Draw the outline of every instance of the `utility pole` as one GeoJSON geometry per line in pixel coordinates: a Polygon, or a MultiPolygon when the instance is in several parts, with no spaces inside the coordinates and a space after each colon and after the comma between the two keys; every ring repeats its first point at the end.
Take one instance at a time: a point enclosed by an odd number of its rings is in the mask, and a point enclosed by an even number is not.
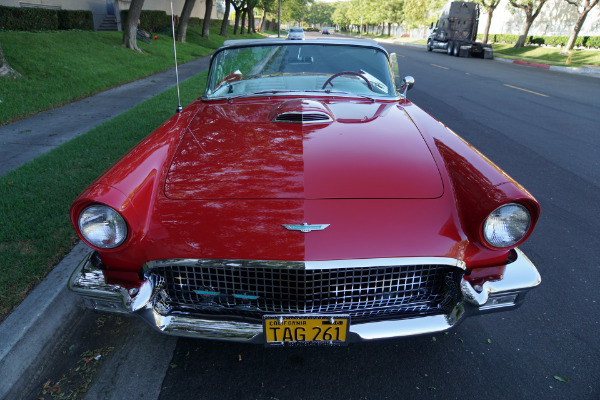
{"type": "Polygon", "coordinates": [[[278,38],[280,38],[280,34],[281,26],[280,21],[281,23],[281,0],[279,0],[278,15],[278,38]]]}

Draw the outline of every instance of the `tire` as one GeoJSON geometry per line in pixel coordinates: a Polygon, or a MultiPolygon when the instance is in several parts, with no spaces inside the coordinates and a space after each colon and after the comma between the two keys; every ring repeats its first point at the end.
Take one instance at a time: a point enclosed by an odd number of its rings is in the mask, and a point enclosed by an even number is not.
{"type": "Polygon", "coordinates": [[[452,55],[454,47],[454,43],[453,41],[449,41],[448,43],[447,52],[448,55],[452,55]]]}
{"type": "Polygon", "coordinates": [[[453,55],[456,57],[458,57],[460,54],[460,48],[461,44],[460,42],[456,42],[454,45],[453,51],[453,55]]]}
{"type": "Polygon", "coordinates": [[[427,51],[431,52],[433,48],[432,46],[432,42],[431,39],[427,41],[427,51]]]}

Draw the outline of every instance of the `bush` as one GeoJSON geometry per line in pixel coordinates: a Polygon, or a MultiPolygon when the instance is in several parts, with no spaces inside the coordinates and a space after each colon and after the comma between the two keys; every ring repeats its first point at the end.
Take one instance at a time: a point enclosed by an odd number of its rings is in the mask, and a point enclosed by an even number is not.
{"type": "Polygon", "coordinates": [[[528,42],[528,43],[538,45],[543,45],[545,44],[545,40],[544,37],[536,37],[530,36],[528,42]]]}
{"type": "Polygon", "coordinates": [[[73,29],[84,30],[90,30],[90,31],[94,29],[93,20],[93,15],[91,11],[75,10],[76,11],[68,10],[57,10],[58,22],[58,30],[69,30],[73,29]]]}
{"type": "Polygon", "coordinates": [[[600,48],[600,36],[589,36],[587,42],[587,46],[591,48],[600,48]]]}
{"type": "MultiPolygon", "coordinates": [[[[566,47],[570,36],[529,36],[527,43],[537,45],[545,45],[553,47],[566,47]]],[[[600,36],[578,36],[575,43],[575,47],[600,48],[600,36]]],[[[517,42],[519,35],[499,34],[491,34],[488,38],[490,42],[499,43],[506,43],[513,44],[517,42]]],[[[483,36],[482,34],[477,34],[477,40],[481,41],[483,36]]]]}
{"type": "MultiPolygon", "coordinates": [[[[150,32],[159,32],[167,28],[171,28],[171,16],[167,15],[165,11],[149,10],[142,10],[139,20],[140,20],[139,26],[140,28],[150,32]]],[[[125,22],[127,19],[128,10],[123,10],[125,11],[121,11],[121,21],[125,22]]]]}
{"type": "Polygon", "coordinates": [[[27,31],[37,31],[58,30],[58,18],[56,10],[35,8],[26,8],[8,7],[0,6],[0,30],[27,31]]]}
{"type": "Polygon", "coordinates": [[[91,11],[75,10],[57,10],[38,8],[26,8],[8,7],[0,6],[0,30],[23,31],[41,31],[64,30],[76,29],[83,30],[93,30],[93,16],[91,11]]]}

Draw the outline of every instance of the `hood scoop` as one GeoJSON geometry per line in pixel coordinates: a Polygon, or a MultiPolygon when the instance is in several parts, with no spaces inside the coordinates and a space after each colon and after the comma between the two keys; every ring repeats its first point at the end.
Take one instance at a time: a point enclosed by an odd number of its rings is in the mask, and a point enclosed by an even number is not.
{"type": "Polygon", "coordinates": [[[333,122],[334,118],[330,110],[322,103],[317,101],[295,99],[284,102],[275,110],[271,116],[271,120],[274,122],[293,123],[308,124],[313,123],[328,123],[333,122]]]}

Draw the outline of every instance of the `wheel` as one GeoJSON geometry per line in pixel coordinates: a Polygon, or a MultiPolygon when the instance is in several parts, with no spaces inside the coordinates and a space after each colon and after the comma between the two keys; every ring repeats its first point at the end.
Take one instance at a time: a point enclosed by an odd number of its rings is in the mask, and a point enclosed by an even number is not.
{"type": "Polygon", "coordinates": [[[427,51],[431,52],[433,48],[432,47],[432,42],[433,41],[429,40],[427,42],[427,51]]]}
{"type": "Polygon", "coordinates": [[[452,55],[454,47],[454,43],[453,41],[449,41],[448,43],[447,52],[448,55],[452,55]]]}
{"type": "Polygon", "coordinates": [[[462,43],[458,42],[454,44],[453,53],[454,56],[458,57],[460,53],[460,48],[461,44],[462,43]]]}

